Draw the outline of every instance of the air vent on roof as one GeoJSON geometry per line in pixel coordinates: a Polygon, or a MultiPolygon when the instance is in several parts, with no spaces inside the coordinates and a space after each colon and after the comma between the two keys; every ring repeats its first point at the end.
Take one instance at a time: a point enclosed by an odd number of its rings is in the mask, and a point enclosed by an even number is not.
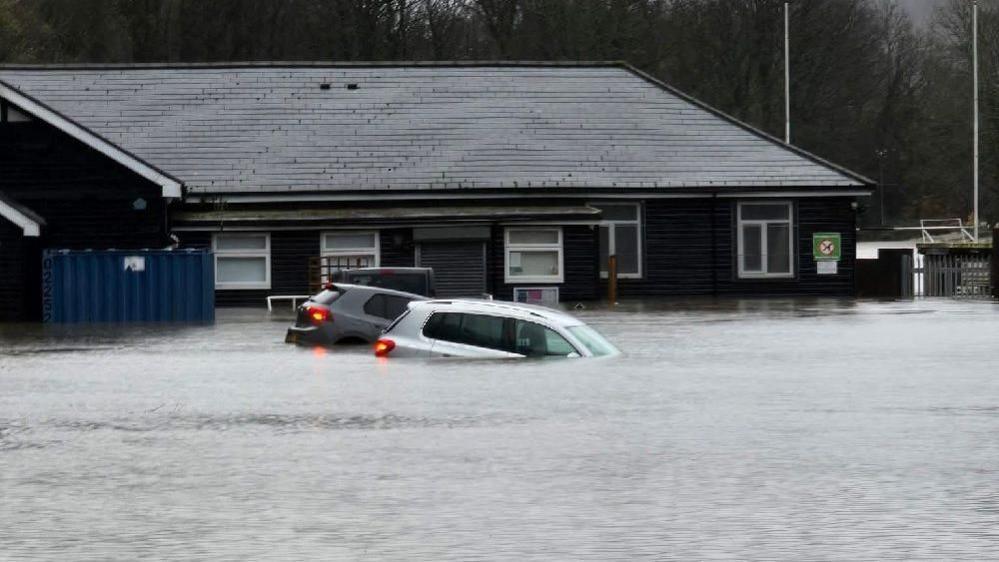
{"type": "Polygon", "coordinates": [[[346,88],[349,90],[357,90],[358,88],[358,84],[354,83],[350,83],[346,85],[346,88]]]}
{"type": "Polygon", "coordinates": [[[328,83],[321,83],[320,86],[319,86],[321,90],[329,90],[331,87],[332,86],[328,83]]]}

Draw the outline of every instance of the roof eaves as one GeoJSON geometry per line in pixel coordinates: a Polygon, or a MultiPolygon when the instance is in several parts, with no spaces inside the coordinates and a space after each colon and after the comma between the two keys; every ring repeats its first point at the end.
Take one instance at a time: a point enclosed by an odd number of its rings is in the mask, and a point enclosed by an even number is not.
{"type": "Polygon", "coordinates": [[[162,198],[180,198],[183,193],[183,182],[176,178],[148,163],[47,105],[0,79],[0,97],[14,104],[20,109],[49,124],[107,156],[162,188],[162,198]]]}
{"type": "Polygon", "coordinates": [[[877,182],[869,178],[825,159],[805,150],[785,142],[762,130],[736,118],[658,79],[627,62],[622,61],[617,64],[650,83],[663,89],[689,102],[758,136],[763,139],[778,145],[818,164],[847,177],[867,188],[873,189],[877,182]]]}
{"type": "Polygon", "coordinates": [[[9,197],[4,192],[0,191],[0,215],[21,228],[24,236],[29,237],[36,237],[40,236],[41,226],[45,226],[46,222],[43,217],[9,197]]]}
{"type": "Polygon", "coordinates": [[[65,63],[43,64],[22,64],[14,63],[0,64],[0,70],[89,70],[206,69],[271,68],[393,68],[406,67],[423,68],[504,67],[616,67],[621,65],[621,61],[515,61],[493,60],[459,60],[455,61],[240,61],[236,62],[138,63],[65,63]]]}

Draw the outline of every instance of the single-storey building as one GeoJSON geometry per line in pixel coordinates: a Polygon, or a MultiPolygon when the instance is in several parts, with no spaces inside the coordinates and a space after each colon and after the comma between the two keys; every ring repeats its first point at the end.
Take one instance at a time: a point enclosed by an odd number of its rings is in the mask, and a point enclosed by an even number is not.
{"type": "Polygon", "coordinates": [[[623,63],[483,63],[293,64],[0,67],[0,261],[6,281],[0,292],[2,314],[31,316],[37,274],[30,263],[41,248],[207,247],[215,250],[217,303],[262,306],[267,295],[308,293],[318,278],[317,266],[432,266],[441,296],[489,294],[510,299],[515,288],[555,287],[562,301],[597,299],[603,294],[609,254],[617,255],[621,296],[712,295],[852,295],[857,198],[871,194],[872,181],[763,133],[623,63]],[[835,272],[817,270],[811,236],[819,231],[840,234],[843,253],[835,272]],[[26,272],[8,280],[8,267],[26,272]]]}

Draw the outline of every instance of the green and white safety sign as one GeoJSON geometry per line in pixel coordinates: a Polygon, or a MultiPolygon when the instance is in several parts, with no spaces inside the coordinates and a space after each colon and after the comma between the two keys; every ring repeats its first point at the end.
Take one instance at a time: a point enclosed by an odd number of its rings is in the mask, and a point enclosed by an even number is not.
{"type": "Polygon", "coordinates": [[[838,233],[813,233],[813,256],[816,261],[839,261],[841,258],[841,235],[838,233]]]}

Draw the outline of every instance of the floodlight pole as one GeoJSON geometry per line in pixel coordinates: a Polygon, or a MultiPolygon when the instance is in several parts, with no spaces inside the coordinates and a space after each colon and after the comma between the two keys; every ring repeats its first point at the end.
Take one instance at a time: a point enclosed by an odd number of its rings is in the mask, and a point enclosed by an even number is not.
{"type": "Polygon", "coordinates": [[[790,144],[791,140],[790,133],[791,129],[790,118],[790,93],[789,82],[790,78],[789,67],[789,2],[784,2],[784,61],[785,113],[785,140],[786,144],[790,144]]]}
{"type": "Polygon", "coordinates": [[[977,0],[973,2],[972,21],[973,30],[972,35],[973,79],[973,189],[973,207],[974,241],[978,243],[979,235],[979,98],[978,75],[978,42],[977,38],[978,32],[977,18],[978,12],[978,4],[977,0]]]}

